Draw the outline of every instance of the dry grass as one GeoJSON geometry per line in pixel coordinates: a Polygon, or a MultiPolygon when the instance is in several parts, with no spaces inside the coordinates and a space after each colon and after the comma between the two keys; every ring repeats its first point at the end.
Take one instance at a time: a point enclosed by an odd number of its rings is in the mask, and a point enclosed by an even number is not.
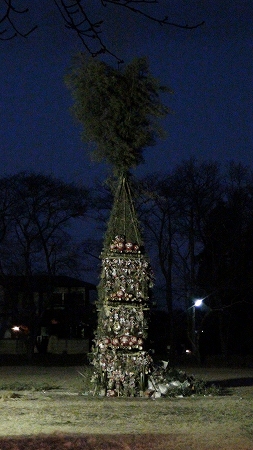
{"type": "Polygon", "coordinates": [[[23,385],[30,388],[26,391],[11,389],[0,391],[1,402],[0,407],[0,450],[41,449],[125,450],[202,449],[253,450],[253,371],[233,369],[191,369],[190,373],[206,380],[222,382],[226,388],[226,395],[217,397],[200,397],[157,399],[126,399],[94,398],[82,394],[84,382],[78,372],[84,373],[83,368],[77,367],[0,367],[0,384],[7,386],[23,385]]]}

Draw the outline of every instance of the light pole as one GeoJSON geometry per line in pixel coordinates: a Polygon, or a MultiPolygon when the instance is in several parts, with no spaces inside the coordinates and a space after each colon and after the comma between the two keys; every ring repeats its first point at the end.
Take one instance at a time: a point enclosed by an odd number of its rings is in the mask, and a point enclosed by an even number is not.
{"type": "Polygon", "coordinates": [[[193,300],[192,311],[192,338],[193,352],[199,361],[199,353],[198,338],[196,335],[196,307],[200,307],[202,304],[204,299],[201,298],[193,300]]]}

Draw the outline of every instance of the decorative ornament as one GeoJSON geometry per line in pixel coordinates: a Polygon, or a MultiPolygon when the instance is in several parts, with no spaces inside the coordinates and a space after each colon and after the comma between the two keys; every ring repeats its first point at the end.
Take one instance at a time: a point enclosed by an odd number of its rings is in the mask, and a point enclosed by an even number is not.
{"type": "Polygon", "coordinates": [[[124,346],[128,346],[129,344],[129,337],[127,336],[121,336],[120,341],[120,343],[124,346]]]}
{"type": "Polygon", "coordinates": [[[132,345],[136,345],[137,344],[137,340],[136,336],[131,336],[130,340],[130,344],[132,345]]]}
{"type": "Polygon", "coordinates": [[[127,252],[131,252],[133,251],[133,247],[134,247],[133,243],[129,242],[128,241],[125,245],[125,251],[127,252]]]}
{"type": "Polygon", "coordinates": [[[124,292],[122,290],[118,290],[116,294],[116,295],[118,298],[122,298],[124,296],[124,292]]]}
{"type": "Polygon", "coordinates": [[[122,242],[118,242],[117,245],[117,249],[119,252],[123,252],[123,251],[125,247],[124,243],[122,242]]]}
{"type": "Polygon", "coordinates": [[[113,346],[119,346],[119,342],[120,343],[118,338],[113,338],[112,341],[113,346]]]}

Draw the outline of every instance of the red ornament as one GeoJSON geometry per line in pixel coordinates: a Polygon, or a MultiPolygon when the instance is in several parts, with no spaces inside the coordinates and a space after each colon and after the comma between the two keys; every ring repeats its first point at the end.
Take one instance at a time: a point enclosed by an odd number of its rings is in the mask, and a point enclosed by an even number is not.
{"type": "Polygon", "coordinates": [[[132,345],[136,345],[137,343],[137,337],[135,336],[131,336],[130,340],[130,344],[132,345]]]}
{"type": "Polygon", "coordinates": [[[124,335],[125,336],[121,336],[120,341],[123,346],[128,346],[129,344],[129,337],[124,335]]]}
{"type": "Polygon", "coordinates": [[[133,248],[133,243],[131,242],[127,242],[125,245],[125,251],[128,252],[132,252],[133,248]]]}
{"type": "Polygon", "coordinates": [[[113,338],[112,341],[112,345],[115,346],[119,346],[119,339],[117,338],[113,338]]]}
{"type": "Polygon", "coordinates": [[[124,250],[125,246],[123,242],[118,242],[117,245],[117,250],[121,252],[124,250]]]}
{"type": "Polygon", "coordinates": [[[118,290],[116,294],[118,298],[122,298],[124,296],[124,292],[121,290],[119,290],[119,292],[118,290]]]}

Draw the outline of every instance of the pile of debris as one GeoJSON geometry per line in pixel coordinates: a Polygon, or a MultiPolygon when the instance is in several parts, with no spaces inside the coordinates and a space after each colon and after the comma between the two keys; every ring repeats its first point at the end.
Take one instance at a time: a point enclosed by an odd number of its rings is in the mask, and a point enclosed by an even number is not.
{"type": "Polygon", "coordinates": [[[192,395],[199,392],[198,391],[201,385],[203,389],[203,382],[195,379],[193,375],[189,376],[183,371],[171,368],[167,361],[162,361],[156,365],[152,373],[148,379],[148,388],[143,395],[146,397],[158,398],[163,397],[184,397],[192,395]]]}

